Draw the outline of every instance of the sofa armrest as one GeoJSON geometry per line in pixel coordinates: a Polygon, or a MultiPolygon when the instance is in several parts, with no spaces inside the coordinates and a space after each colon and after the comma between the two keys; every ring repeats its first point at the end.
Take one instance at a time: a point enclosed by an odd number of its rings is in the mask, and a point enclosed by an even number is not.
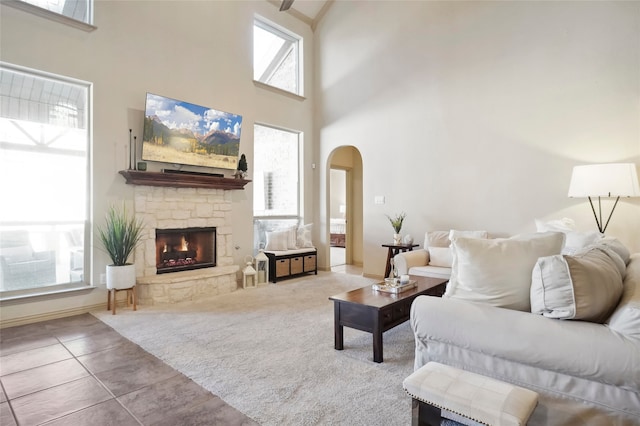
{"type": "Polygon", "coordinates": [[[423,249],[417,249],[419,250],[409,251],[397,254],[394,258],[394,264],[397,270],[399,275],[408,274],[408,270],[412,267],[417,266],[424,266],[428,265],[429,261],[429,254],[427,250],[423,249]]]}
{"type": "Polygon", "coordinates": [[[417,345],[429,346],[429,341],[439,342],[464,348],[490,356],[508,360],[538,368],[632,389],[636,392],[640,391],[640,371],[637,367],[640,342],[616,332],[605,325],[575,320],[557,320],[526,312],[512,310],[454,299],[420,296],[414,300],[411,310],[411,325],[414,331],[417,345]]]}

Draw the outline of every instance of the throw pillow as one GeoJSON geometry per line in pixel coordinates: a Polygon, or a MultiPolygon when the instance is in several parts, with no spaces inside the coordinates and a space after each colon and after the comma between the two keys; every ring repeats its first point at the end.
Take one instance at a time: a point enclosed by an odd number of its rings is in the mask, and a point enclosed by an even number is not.
{"type": "Polygon", "coordinates": [[[452,274],[443,297],[446,297],[489,304],[495,306],[530,312],[530,293],[532,270],[539,257],[560,254],[564,239],[563,233],[549,232],[514,236],[510,238],[483,239],[473,238],[457,238],[452,241],[453,255],[452,274]]]}
{"type": "Polygon", "coordinates": [[[297,244],[298,248],[313,248],[314,246],[312,240],[312,224],[309,224],[298,227],[297,232],[297,244]]]}
{"type": "Polygon", "coordinates": [[[426,251],[430,247],[449,247],[450,245],[449,235],[449,231],[430,231],[426,233],[425,240],[425,244],[424,248],[426,251]]]}
{"type": "Polygon", "coordinates": [[[571,231],[565,233],[566,237],[564,246],[562,250],[562,254],[572,255],[579,252],[590,245],[598,243],[603,237],[603,235],[597,231],[579,232],[571,231]]]}
{"type": "Polygon", "coordinates": [[[465,231],[452,230],[448,231],[434,231],[426,233],[425,248],[429,253],[429,265],[443,267],[451,267],[452,263],[451,238],[465,237],[474,238],[487,238],[489,234],[485,231],[465,231]]]}
{"type": "Polygon", "coordinates": [[[580,232],[574,230],[575,227],[574,220],[567,218],[545,222],[535,219],[536,229],[539,232],[561,232],[565,234],[565,242],[561,254],[573,255],[590,245],[595,243],[602,239],[603,235],[596,231],[580,232]]]}
{"type": "Polygon", "coordinates": [[[289,231],[285,230],[286,231],[274,231],[266,233],[266,242],[265,251],[283,251],[288,250],[289,231]]]}
{"type": "MultiPolygon", "coordinates": [[[[609,316],[618,303],[623,291],[623,278],[619,264],[623,262],[617,253],[603,247],[593,247],[575,256],[567,255],[560,255],[541,257],[537,262],[532,273],[532,282],[530,294],[531,300],[531,312],[551,318],[562,319],[572,319],[603,323],[609,316]]],[[[624,263],[621,270],[624,271],[624,263]]]]}
{"type": "Polygon", "coordinates": [[[452,258],[452,250],[448,247],[428,247],[429,257],[429,265],[433,266],[446,267],[451,267],[453,259],[452,258]]]}
{"type": "Polygon", "coordinates": [[[636,339],[640,339],[640,285],[632,284],[640,282],[640,254],[632,254],[633,261],[629,262],[625,272],[625,280],[623,294],[621,299],[618,305],[608,321],[609,328],[619,333],[624,336],[632,337],[636,339]]]}
{"type": "Polygon", "coordinates": [[[546,221],[546,222],[539,219],[535,219],[535,223],[537,232],[563,232],[563,233],[575,230],[575,223],[572,219],[568,218],[563,218],[561,219],[546,221]]]}
{"type": "Polygon", "coordinates": [[[466,238],[480,238],[484,239],[488,238],[488,231],[463,231],[451,229],[449,233],[449,240],[452,241],[455,239],[463,237],[466,238]]]}
{"type": "Polygon", "coordinates": [[[287,243],[288,249],[297,249],[297,226],[292,226],[287,228],[286,227],[287,235],[287,243]]]}
{"type": "Polygon", "coordinates": [[[625,265],[629,263],[630,257],[631,255],[629,249],[625,246],[617,239],[613,237],[604,237],[597,242],[597,246],[602,246],[611,250],[615,251],[621,258],[625,265]]]}

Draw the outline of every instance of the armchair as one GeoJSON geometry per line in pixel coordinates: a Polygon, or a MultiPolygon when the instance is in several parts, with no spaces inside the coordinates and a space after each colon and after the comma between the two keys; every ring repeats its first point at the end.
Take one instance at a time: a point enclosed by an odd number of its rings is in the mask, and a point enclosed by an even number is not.
{"type": "Polygon", "coordinates": [[[56,263],[54,251],[33,252],[27,231],[10,231],[0,233],[0,290],[6,291],[36,287],[42,284],[52,284],[56,282],[56,263]]]}

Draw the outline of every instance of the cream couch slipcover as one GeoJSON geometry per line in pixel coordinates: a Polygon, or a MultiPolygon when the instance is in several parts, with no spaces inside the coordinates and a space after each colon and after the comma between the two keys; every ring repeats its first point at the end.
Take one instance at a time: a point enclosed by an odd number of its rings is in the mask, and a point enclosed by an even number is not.
{"type": "Polygon", "coordinates": [[[534,390],[539,393],[539,403],[529,421],[528,425],[640,425],[640,252],[631,256],[626,266],[623,284],[623,295],[607,321],[603,324],[578,320],[558,320],[535,314],[449,298],[421,296],[414,301],[411,312],[411,323],[415,336],[415,369],[430,361],[434,361],[534,390]]]}

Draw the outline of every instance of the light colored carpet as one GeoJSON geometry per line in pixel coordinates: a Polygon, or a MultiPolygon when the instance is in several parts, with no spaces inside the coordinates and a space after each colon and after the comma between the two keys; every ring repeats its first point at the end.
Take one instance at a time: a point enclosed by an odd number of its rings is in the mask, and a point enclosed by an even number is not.
{"type": "Polygon", "coordinates": [[[333,301],[327,300],[329,296],[370,284],[375,281],[358,276],[319,271],[317,276],[311,275],[253,289],[241,290],[204,301],[154,307],[140,306],[137,312],[123,308],[114,316],[106,311],[93,312],[95,316],[129,339],[263,425],[409,425],[411,421],[411,401],[402,388],[402,380],[413,372],[414,341],[408,321],[384,334],[384,363],[379,364],[372,361],[372,334],[344,328],[344,351],[337,351],[333,348],[334,340],[333,301]]]}

